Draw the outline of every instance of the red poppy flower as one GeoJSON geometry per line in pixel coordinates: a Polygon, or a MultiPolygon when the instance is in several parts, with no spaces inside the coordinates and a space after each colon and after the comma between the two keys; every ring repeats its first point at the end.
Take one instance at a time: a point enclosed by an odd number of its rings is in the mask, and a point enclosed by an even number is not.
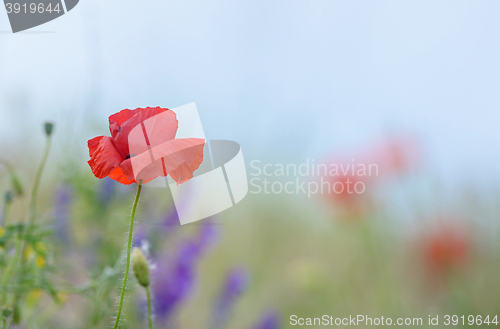
{"type": "Polygon", "coordinates": [[[467,229],[461,226],[448,224],[448,225],[443,224],[442,226],[430,233],[424,247],[424,256],[430,270],[434,272],[443,273],[453,269],[462,268],[466,265],[471,248],[471,243],[470,236],[467,229]]]}
{"type": "Polygon", "coordinates": [[[205,141],[197,138],[175,139],[178,127],[178,122],[174,112],[166,108],[157,107],[153,108],[147,107],[133,110],[125,109],[109,117],[109,124],[111,136],[98,136],[88,141],[90,159],[88,162],[94,175],[101,179],[107,176],[123,184],[129,185],[140,180],[146,183],[159,176],[164,177],[170,175],[179,184],[187,181],[193,177],[193,172],[199,167],[203,160],[203,149],[205,141]]]}
{"type": "Polygon", "coordinates": [[[346,219],[360,219],[369,209],[369,199],[366,194],[369,193],[372,181],[370,176],[359,176],[348,173],[344,174],[342,173],[337,176],[327,176],[324,183],[329,182],[329,193],[325,193],[326,200],[330,202],[334,208],[342,212],[342,217],[346,219]]]}

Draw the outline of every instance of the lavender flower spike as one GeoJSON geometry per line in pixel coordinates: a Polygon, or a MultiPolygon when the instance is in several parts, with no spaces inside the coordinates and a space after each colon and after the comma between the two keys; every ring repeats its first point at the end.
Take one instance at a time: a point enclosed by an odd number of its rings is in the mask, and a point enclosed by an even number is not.
{"type": "Polygon", "coordinates": [[[196,266],[203,255],[214,239],[213,227],[210,225],[202,227],[195,238],[183,242],[179,247],[176,254],[173,259],[162,259],[157,262],[156,268],[152,274],[152,293],[154,297],[155,311],[156,316],[159,320],[164,322],[169,320],[174,309],[189,296],[194,287],[196,276],[196,266]]]}
{"type": "Polygon", "coordinates": [[[275,311],[269,311],[265,313],[264,313],[260,320],[259,321],[252,329],[279,329],[281,326],[281,315],[279,312],[275,311]]]}
{"type": "Polygon", "coordinates": [[[222,328],[226,323],[237,300],[247,288],[250,280],[250,276],[247,270],[242,267],[235,267],[227,275],[220,295],[216,303],[213,317],[213,328],[222,328]]]}

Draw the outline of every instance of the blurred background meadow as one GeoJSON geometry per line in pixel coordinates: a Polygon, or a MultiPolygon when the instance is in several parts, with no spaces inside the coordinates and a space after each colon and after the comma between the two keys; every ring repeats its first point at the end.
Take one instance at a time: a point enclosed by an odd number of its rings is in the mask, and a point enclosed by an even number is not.
{"type": "MultiPolygon", "coordinates": [[[[263,164],[300,164],[313,159],[318,163],[377,163],[380,175],[362,178],[367,190],[362,194],[249,193],[239,204],[209,219],[180,227],[169,189],[144,188],[135,225],[134,245],[144,250],[150,264],[155,328],[224,328],[273,329],[290,327],[290,315],[307,318],[330,316],[422,317],[426,328],[428,315],[439,315],[442,328],[444,315],[489,317],[490,322],[500,309],[499,251],[500,152],[496,144],[500,136],[499,55],[500,3],[493,1],[277,1],[273,2],[187,1],[147,2],[82,0],[74,10],[58,19],[23,33],[11,34],[6,13],[0,9],[0,190],[1,194],[0,265],[2,291],[17,318],[11,328],[106,328],[112,323],[124,267],[123,252],[135,188],[108,179],[98,180],[88,167],[87,139],[108,134],[108,116],[125,108],[159,106],[171,108],[196,101],[207,139],[232,139],[241,145],[250,181],[254,172],[249,163],[258,159],[263,164]],[[30,197],[46,140],[43,123],[53,121],[52,145],[36,199],[36,226],[19,260],[25,270],[13,272],[7,285],[3,283],[32,202],[30,197]]],[[[130,275],[122,328],[147,328],[145,293],[130,275]]],[[[344,185],[348,174],[329,178],[344,185]]]]}

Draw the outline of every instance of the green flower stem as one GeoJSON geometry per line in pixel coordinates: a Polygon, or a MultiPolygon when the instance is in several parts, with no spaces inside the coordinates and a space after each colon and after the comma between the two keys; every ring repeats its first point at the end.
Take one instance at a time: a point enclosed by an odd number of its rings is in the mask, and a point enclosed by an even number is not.
{"type": "Polygon", "coordinates": [[[130,253],[132,241],[134,220],[137,206],[140,195],[142,188],[142,180],[139,180],[138,188],[134,202],[130,219],[128,238],[127,249],[127,254],[125,272],[121,290],[117,316],[116,317],[115,323],[113,328],[116,329],[118,328],[120,318],[122,311],[123,303],[128,276],[130,264],[130,253]]]}
{"type": "MultiPolygon", "coordinates": [[[[31,232],[36,217],[37,197],[39,187],[41,179],[42,174],[47,160],[50,149],[51,143],[51,139],[48,135],[46,142],[42,160],[40,164],[36,175],[35,180],[31,194],[30,199],[30,203],[24,234],[24,238],[29,235],[31,232]]],[[[23,255],[25,251],[26,245],[24,242],[21,249],[21,255],[23,255]]],[[[21,267],[24,267],[24,262],[22,260],[21,267]]],[[[21,235],[20,238],[23,238],[21,235]]]]}
{"type": "MultiPolygon", "coordinates": [[[[18,238],[16,245],[16,253],[14,257],[15,261],[14,265],[13,263],[14,268],[20,257],[21,259],[19,281],[23,275],[24,271],[25,262],[21,256],[25,254],[26,244],[24,241],[30,233],[36,217],[37,196],[43,171],[49,155],[51,144],[51,137],[47,136],[44,150],[42,158],[35,177],[35,181],[32,190],[30,198],[30,204],[25,224],[24,231],[19,233],[18,238]]],[[[20,294],[18,292],[14,297],[13,305],[15,306],[20,298],[20,294]]]]}
{"type": "Polygon", "coordinates": [[[51,136],[47,137],[43,157],[39,167],[35,178],[35,182],[33,187],[30,199],[30,206],[28,216],[28,221],[27,219],[28,226],[32,226],[36,217],[37,195],[41,179],[42,174],[47,160],[51,145],[51,136]]]}
{"type": "MultiPolygon", "coordinates": [[[[19,232],[18,237],[16,243],[16,249],[15,253],[13,257],[10,261],[3,277],[2,282],[2,296],[0,302],[2,303],[0,304],[3,308],[7,298],[7,290],[6,288],[14,271],[20,256],[24,254],[25,248],[25,244],[23,244],[24,237],[29,233],[26,227],[23,233],[19,232]]],[[[31,195],[30,204],[27,220],[26,221],[29,228],[32,225],[36,216],[36,198],[41,178],[48,156],[50,150],[51,142],[51,138],[47,137],[44,151],[41,163],[40,163],[35,179],[35,181],[31,195]]],[[[22,262],[21,266],[25,265],[22,262]]],[[[16,295],[15,299],[19,298],[16,295]]],[[[4,326],[6,321],[4,320],[4,326]]]]}
{"type": "Polygon", "coordinates": [[[151,305],[151,299],[149,286],[147,287],[146,288],[147,299],[148,307],[148,317],[149,329],[153,329],[153,325],[151,305]]]}

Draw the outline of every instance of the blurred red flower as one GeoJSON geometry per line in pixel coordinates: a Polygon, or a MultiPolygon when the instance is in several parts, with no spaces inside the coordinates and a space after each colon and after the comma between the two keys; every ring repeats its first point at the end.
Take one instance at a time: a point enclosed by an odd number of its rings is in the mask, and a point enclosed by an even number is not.
{"type": "Polygon", "coordinates": [[[330,176],[329,181],[331,184],[331,191],[326,195],[330,201],[336,205],[340,206],[339,210],[343,210],[345,216],[349,217],[349,218],[362,216],[362,215],[367,209],[367,200],[364,194],[367,186],[370,182],[370,178],[361,176],[353,175],[348,173],[346,174],[342,174],[338,176],[330,176]]]}
{"type": "Polygon", "coordinates": [[[154,107],[132,109],[125,109],[108,117],[111,136],[99,136],[89,140],[88,145],[90,158],[88,162],[94,175],[101,179],[107,176],[123,184],[137,183],[140,178],[145,183],[159,176],[165,177],[169,175],[179,184],[191,179],[195,170],[199,167],[203,160],[203,152],[204,140],[196,138],[175,139],[178,127],[178,121],[174,112],[166,108],[154,107]]]}
{"type": "Polygon", "coordinates": [[[420,144],[415,136],[408,134],[400,134],[398,135],[388,135],[380,140],[369,145],[362,149],[339,156],[333,157],[325,162],[331,167],[340,168],[336,171],[331,171],[326,179],[332,186],[331,192],[327,196],[328,201],[337,209],[342,211],[351,217],[361,217],[375,205],[371,197],[375,193],[374,188],[380,188],[386,182],[412,172],[420,166],[422,162],[420,144]]]}
{"type": "Polygon", "coordinates": [[[460,225],[453,225],[449,223],[442,224],[428,234],[424,241],[423,248],[423,252],[424,260],[431,272],[435,274],[444,274],[453,270],[463,268],[467,263],[471,248],[471,237],[466,228],[460,225]]]}
{"type": "Polygon", "coordinates": [[[374,189],[386,182],[412,172],[420,166],[422,162],[420,143],[416,137],[410,134],[386,135],[380,140],[369,145],[363,149],[332,158],[326,161],[329,165],[341,168],[335,175],[330,174],[325,178],[332,186],[332,192],[328,194],[328,199],[335,208],[342,210],[350,215],[355,214],[357,218],[367,212],[374,204],[369,196],[374,194],[374,189]]]}

